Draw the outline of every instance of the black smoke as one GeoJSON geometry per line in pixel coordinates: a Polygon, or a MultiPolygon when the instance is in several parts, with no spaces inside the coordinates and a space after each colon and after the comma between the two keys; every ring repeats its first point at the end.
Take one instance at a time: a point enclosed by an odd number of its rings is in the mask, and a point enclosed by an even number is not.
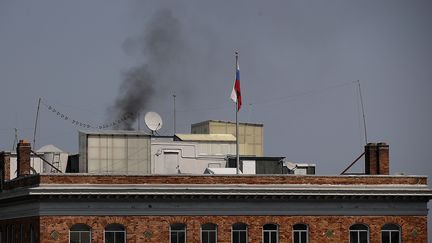
{"type": "Polygon", "coordinates": [[[118,95],[114,103],[108,110],[110,119],[116,121],[120,121],[113,128],[132,130],[135,122],[140,114],[148,109],[149,104],[154,97],[159,94],[163,94],[171,84],[177,84],[183,82],[181,71],[187,60],[187,47],[181,22],[173,14],[171,10],[167,9],[161,9],[156,12],[146,24],[142,35],[132,38],[127,38],[122,46],[127,54],[138,54],[141,59],[141,64],[131,68],[122,74],[123,79],[119,89],[118,95]]]}

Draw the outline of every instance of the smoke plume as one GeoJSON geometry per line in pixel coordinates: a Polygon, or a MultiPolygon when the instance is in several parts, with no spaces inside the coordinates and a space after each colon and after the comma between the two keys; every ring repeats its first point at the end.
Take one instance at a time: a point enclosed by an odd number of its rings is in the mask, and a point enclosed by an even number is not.
{"type": "Polygon", "coordinates": [[[187,47],[180,21],[172,15],[171,9],[163,9],[156,12],[146,25],[143,34],[140,36],[126,39],[122,46],[127,54],[138,54],[142,59],[141,64],[131,68],[124,73],[122,82],[120,86],[118,95],[113,105],[108,109],[109,117],[117,122],[114,128],[131,130],[133,125],[139,114],[147,109],[151,100],[158,94],[162,94],[170,84],[182,82],[182,76],[181,71],[186,59],[186,51],[187,47]]]}

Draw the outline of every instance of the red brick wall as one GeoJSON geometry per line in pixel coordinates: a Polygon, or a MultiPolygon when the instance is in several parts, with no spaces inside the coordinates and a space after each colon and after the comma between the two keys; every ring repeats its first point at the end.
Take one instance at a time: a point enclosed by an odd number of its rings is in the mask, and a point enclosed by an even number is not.
{"type": "Polygon", "coordinates": [[[378,162],[379,164],[378,158],[378,154],[377,150],[378,148],[375,143],[370,143],[365,146],[365,174],[375,175],[379,173],[378,168],[378,162]]]}
{"type": "Polygon", "coordinates": [[[321,185],[330,184],[353,185],[374,185],[397,184],[403,184],[416,185],[420,184],[427,185],[427,177],[399,176],[312,176],[290,175],[247,176],[249,175],[234,176],[226,176],[210,175],[206,176],[200,175],[193,176],[151,175],[134,176],[102,175],[87,175],[56,174],[52,175],[32,175],[25,177],[15,179],[5,183],[4,188],[9,189],[24,187],[35,186],[39,184],[312,184],[321,185]]]}
{"type": "Polygon", "coordinates": [[[10,152],[1,152],[0,155],[0,169],[2,174],[3,172],[3,179],[6,180],[10,180],[10,156],[11,156],[10,152]]]}
{"type": "Polygon", "coordinates": [[[48,243],[68,243],[69,229],[74,223],[84,223],[88,225],[92,228],[92,242],[103,242],[104,227],[108,224],[113,223],[118,223],[122,224],[126,227],[128,243],[146,242],[150,243],[168,242],[169,238],[169,225],[172,223],[185,223],[187,226],[187,242],[194,243],[200,243],[200,225],[204,223],[214,223],[218,225],[218,243],[231,243],[231,225],[237,222],[242,222],[248,224],[249,238],[250,243],[262,243],[262,225],[269,223],[274,223],[279,225],[279,237],[281,243],[292,243],[292,226],[297,223],[304,223],[309,225],[309,234],[310,242],[316,243],[327,242],[348,242],[349,226],[356,223],[363,223],[369,225],[370,229],[370,243],[380,243],[380,233],[382,225],[389,223],[394,223],[400,225],[402,229],[402,242],[427,243],[427,221],[425,216],[126,216],[122,217],[108,216],[98,217],[94,216],[82,217],[70,216],[52,217],[45,216],[40,218],[41,228],[41,242],[48,243]],[[57,231],[59,235],[58,241],[51,239],[50,235],[53,231],[57,231]],[[333,230],[333,236],[328,238],[325,233],[328,230],[333,230]],[[145,231],[151,233],[150,238],[144,235],[145,231]],[[414,238],[413,231],[417,232],[414,238]]]}
{"type": "Polygon", "coordinates": [[[385,143],[370,143],[365,146],[365,172],[366,174],[375,175],[377,174],[382,175],[388,175],[389,173],[389,146],[385,143]]]}
{"type": "Polygon", "coordinates": [[[30,162],[31,146],[29,142],[25,140],[20,140],[18,144],[17,145],[17,176],[19,177],[23,176],[30,175],[30,162]]]}
{"type": "Polygon", "coordinates": [[[378,143],[378,147],[379,163],[379,174],[383,175],[387,174],[388,176],[389,172],[389,147],[387,144],[383,143],[378,143]]]}

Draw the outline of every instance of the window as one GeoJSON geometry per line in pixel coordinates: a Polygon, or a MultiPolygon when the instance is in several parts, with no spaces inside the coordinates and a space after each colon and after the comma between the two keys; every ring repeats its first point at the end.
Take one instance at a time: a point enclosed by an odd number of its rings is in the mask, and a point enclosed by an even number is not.
{"type": "Polygon", "coordinates": [[[203,224],[201,227],[201,243],[217,243],[217,225],[209,223],[207,224],[203,224]]]}
{"type": "Polygon", "coordinates": [[[126,241],[126,232],[124,226],[120,224],[110,224],[105,227],[105,243],[125,243],[126,241]]]}
{"type": "Polygon", "coordinates": [[[170,243],[186,243],[186,225],[182,224],[172,224],[170,227],[170,243]]]}
{"type": "Polygon", "coordinates": [[[70,243],[90,243],[91,241],[91,229],[88,225],[84,224],[74,224],[70,229],[69,235],[70,243]]]}
{"type": "Polygon", "coordinates": [[[232,226],[232,243],[246,243],[248,242],[248,238],[247,225],[243,223],[237,223],[232,226]]]}
{"type": "Polygon", "coordinates": [[[308,241],[308,226],[305,224],[295,224],[293,227],[293,242],[296,243],[307,243],[308,241]]]}
{"type": "Polygon", "coordinates": [[[274,224],[267,224],[263,226],[263,237],[264,243],[278,243],[278,226],[274,224]]]}
{"type": "Polygon", "coordinates": [[[350,239],[350,243],[369,243],[369,227],[363,224],[353,224],[349,229],[350,239]]]}
{"type": "Polygon", "coordinates": [[[35,234],[34,229],[32,223],[30,226],[30,243],[35,243],[35,234]]]}
{"type": "Polygon", "coordinates": [[[400,226],[399,226],[395,224],[387,224],[383,226],[381,230],[382,238],[382,243],[400,243],[401,241],[400,233],[401,234],[400,226]]]}

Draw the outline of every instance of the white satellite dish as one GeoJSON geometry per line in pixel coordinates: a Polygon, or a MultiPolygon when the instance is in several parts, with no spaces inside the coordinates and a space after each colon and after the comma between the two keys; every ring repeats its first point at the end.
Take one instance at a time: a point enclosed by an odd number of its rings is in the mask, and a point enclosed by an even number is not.
{"type": "Polygon", "coordinates": [[[162,119],[160,115],[158,113],[154,112],[147,112],[145,115],[144,120],[145,118],[145,123],[150,130],[154,133],[154,132],[159,130],[162,126],[162,119]]]}

